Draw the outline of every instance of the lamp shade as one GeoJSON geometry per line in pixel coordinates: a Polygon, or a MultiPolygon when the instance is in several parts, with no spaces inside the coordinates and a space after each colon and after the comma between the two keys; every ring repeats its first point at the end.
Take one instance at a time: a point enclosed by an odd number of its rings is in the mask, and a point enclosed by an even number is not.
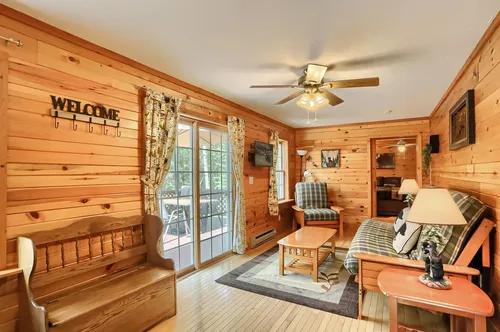
{"type": "Polygon", "coordinates": [[[403,180],[402,184],[398,192],[398,194],[410,194],[414,195],[417,194],[420,189],[415,179],[407,179],[403,180]]]}
{"type": "Polygon", "coordinates": [[[298,155],[302,157],[307,154],[307,150],[297,150],[298,155]]]}
{"type": "Polygon", "coordinates": [[[463,225],[468,224],[447,189],[435,188],[425,188],[420,189],[410,210],[407,220],[408,221],[420,224],[447,225],[463,225]]]}

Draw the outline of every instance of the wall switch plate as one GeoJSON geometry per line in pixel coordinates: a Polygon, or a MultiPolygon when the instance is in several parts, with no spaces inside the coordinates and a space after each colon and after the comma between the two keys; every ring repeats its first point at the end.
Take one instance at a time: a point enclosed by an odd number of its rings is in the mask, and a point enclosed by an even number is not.
{"type": "Polygon", "coordinates": [[[250,176],[249,179],[249,184],[253,184],[254,183],[254,179],[253,176],[250,176]]]}

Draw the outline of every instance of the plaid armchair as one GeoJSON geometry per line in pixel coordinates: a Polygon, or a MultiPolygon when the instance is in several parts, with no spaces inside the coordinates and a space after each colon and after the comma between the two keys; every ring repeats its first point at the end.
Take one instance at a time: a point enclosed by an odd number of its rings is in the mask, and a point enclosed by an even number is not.
{"type": "Polygon", "coordinates": [[[293,228],[295,231],[298,223],[301,227],[308,226],[317,226],[321,227],[334,228],[339,230],[339,237],[343,239],[343,230],[344,208],[329,205],[326,182],[300,182],[296,184],[296,205],[292,206],[294,210],[294,219],[293,228]]]}

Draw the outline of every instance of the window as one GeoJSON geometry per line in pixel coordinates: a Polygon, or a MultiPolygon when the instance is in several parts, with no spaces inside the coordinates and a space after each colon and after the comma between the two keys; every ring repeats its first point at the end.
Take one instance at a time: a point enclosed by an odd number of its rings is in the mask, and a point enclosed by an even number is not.
{"type": "Polygon", "coordinates": [[[287,174],[288,170],[287,141],[280,140],[278,150],[278,155],[276,169],[276,178],[277,186],[278,200],[283,200],[287,198],[288,188],[288,178],[287,174]]]}

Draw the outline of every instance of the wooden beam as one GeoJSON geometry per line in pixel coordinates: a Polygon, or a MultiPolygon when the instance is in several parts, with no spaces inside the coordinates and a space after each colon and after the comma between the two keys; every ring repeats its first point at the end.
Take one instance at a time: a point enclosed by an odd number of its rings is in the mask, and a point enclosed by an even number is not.
{"type": "Polygon", "coordinates": [[[7,244],[6,221],[7,195],[7,177],[6,173],[7,163],[7,100],[8,92],[7,94],[8,78],[8,54],[0,51],[0,270],[6,269],[7,263],[7,244]]]}

